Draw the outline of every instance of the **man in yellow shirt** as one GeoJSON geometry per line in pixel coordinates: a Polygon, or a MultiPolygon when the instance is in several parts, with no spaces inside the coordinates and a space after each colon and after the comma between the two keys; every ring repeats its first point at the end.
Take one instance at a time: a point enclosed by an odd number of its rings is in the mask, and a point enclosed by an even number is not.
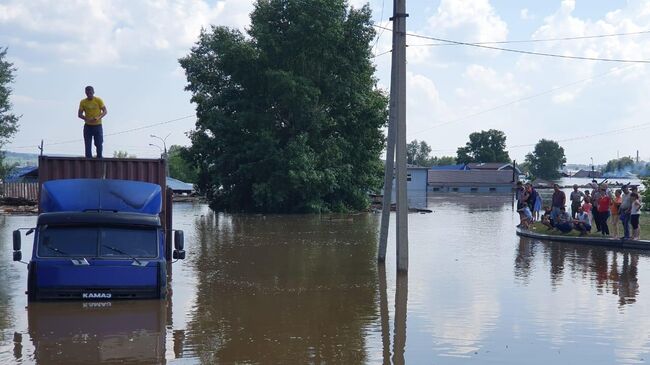
{"type": "Polygon", "coordinates": [[[94,142],[97,152],[97,158],[102,158],[103,142],[103,137],[102,118],[108,113],[102,99],[94,96],[94,88],[91,86],[86,86],[85,93],[87,97],[81,100],[79,105],[78,116],[81,120],[82,118],[85,122],[83,133],[85,145],[85,158],[92,158],[92,141],[94,138],[94,142]]]}

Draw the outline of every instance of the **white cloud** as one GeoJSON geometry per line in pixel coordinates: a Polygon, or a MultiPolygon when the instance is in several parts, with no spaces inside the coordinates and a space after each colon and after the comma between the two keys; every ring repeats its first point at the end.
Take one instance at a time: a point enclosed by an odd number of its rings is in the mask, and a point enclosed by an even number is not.
{"type": "Polygon", "coordinates": [[[154,51],[166,50],[177,53],[190,47],[196,40],[201,29],[208,27],[212,24],[229,26],[241,29],[248,24],[250,11],[252,11],[252,0],[224,0],[213,3],[201,0],[179,0],[143,1],[133,2],[124,0],[106,1],[81,0],[74,2],[52,1],[43,0],[26,2],[19,0],[12,0],[0,6],[0,25],[9,25],[18,31],[29,32],[31,44],[42,52],[50,53],[63,60],[74,63],[97,64],[113,64],[122,62],[125,55],[149,50],[154,51]]]}
{"type": "Polygon", "coordinates": [[[529,9],[525,8],[524,8],[520,10],[520,18],[523,20],[531,20],[535,19],[535,16],[529,13],[529,9]]]}
{"type": "Polygon", "coordinates": [[[437,34],[453,35],[456,40],[480,42],[485,41],[499,41],[507,39],[508,29],[507,23],[500,18],[491,5],[488,0],[476,0],[472,1],[458,0],[441,0],[440,4],[435,15],[428,19],[428,23],[431,30],[437,34]]]}

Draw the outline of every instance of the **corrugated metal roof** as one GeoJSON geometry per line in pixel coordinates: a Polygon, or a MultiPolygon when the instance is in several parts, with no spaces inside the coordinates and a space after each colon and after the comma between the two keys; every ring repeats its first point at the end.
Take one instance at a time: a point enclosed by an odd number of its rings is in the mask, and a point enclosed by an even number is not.
{"type": "Polygon", "coordinates": [[[35,177],[36,176],[37,176],[38,167],[34,166],[28,166],[24,167],[18,167],[10,174],[6,177],[5,182],[16,182],[18,181],[25,176],[36,171],[35,177]]]}
{"type": "Polygon", "coordinates": [[[512,179],[513,177],[512,170],[500,170],[465,170],[461,171],[447,170],[430,170],[428,174],[428,183],[433,185],[448,184],[465,184],[469,185],[474,184],[513,184],[512,179]]]}
{"type": "Polygon", "coordinates": [[[193,184],[183,182],[179,180],[169,177],[167,177],[167,187],[171,188],[174,191],[192,191],[193,189],[193,184]]]}
{"type": "Polygon", "coordinates": [[[466,165],[464,164],[457,164],[453,165],[432,166],[429,170],[436,171],[452,171],[456,170],[457,171],[466,169],[466,165]]]}

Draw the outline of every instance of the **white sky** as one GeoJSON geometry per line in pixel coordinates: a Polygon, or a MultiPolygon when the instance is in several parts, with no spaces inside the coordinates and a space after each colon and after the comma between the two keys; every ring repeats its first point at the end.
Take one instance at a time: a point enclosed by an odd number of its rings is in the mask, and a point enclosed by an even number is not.
{"type": "MultiPolygon", "coordinates": [[[[160,151],[148,143],[161,143],[149,135],[168,136],[167,145],[190,143],[185,134],[194,127],[194,109],[184,88],[186,81],[177,60],[189,52],[201,28],[214,24],[246,29],[253,0],[180,0],[176,1],[80,0],[0,0],[0,47],[8,47],[8,58],[18,68],[12,99],[15,114],[22,115],[19,132],[7,150],[37,153],[36,145],[45,139],[45,153],[82,155],[81,122],[75,115],[86,84],[91,84],[106,103],[109,113],[104,121],[106,156],[114,150],[125,150],[140,157],[155,157],[160,151]]],[[[558,139],[567,153],[568,163],[605,163],[608,159],[640,153],[642,159],[650,160],[648,144],[650,80],[647,65],[552,58],[457,46],[422,46],[438,42],[409,36],[407,56],[407,139],[427,140],[437,155],[455,155],[456,148],[465,144],[469,133],[494,128],[505,131],[510,155],[520,161],[540,138],[558,139]]],[[[520,0],[406,0],[408,33],[469,42],[544,39],[650,31],[650,1],[632,0],[520,0]]],[[[565,41],[502,44],[497,46],[539,52],[588,57],[650,60],[650,33],[565,41]]],[[[375,49],[378,80],[382,88],[389,89],[390,53],[390,33],[381,29],[375,49]]],[[[371,0],[375,23],[390,27],[391,0],[371,0]]],[[[358,7],[366,1],[352,0],[351,4],[358,7]]]]}

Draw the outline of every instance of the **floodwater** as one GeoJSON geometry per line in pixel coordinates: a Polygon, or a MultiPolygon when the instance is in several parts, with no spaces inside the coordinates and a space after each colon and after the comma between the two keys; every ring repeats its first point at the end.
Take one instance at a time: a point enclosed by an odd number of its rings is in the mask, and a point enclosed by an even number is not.
{"type": "Polygon", "coordinates": [[[175,204],[174,227],[185,231],[187,259],[173,264],[171,297],[164,301],[110,301],[26,304],[26,265],[11,262],[11,230],[35,225],[35,216],[0,216],[0,278],[0,364],[155,363],[188,364],[309,364],[320,363],[349,364],[587,364],[646,363],[650,358],[650,253],[546,242],[516,237],[514,228],[518,219],[512,210],[512,197],[503,195],[486,196],[451,194],[427,197],[426,204],[434,213],[409,215],[410,261],[409,275],[396,275],[393,228],[385,267],[377,264],[375,256],[380,214],[282,216],[213,214],[203,205],[175,204]]]}

